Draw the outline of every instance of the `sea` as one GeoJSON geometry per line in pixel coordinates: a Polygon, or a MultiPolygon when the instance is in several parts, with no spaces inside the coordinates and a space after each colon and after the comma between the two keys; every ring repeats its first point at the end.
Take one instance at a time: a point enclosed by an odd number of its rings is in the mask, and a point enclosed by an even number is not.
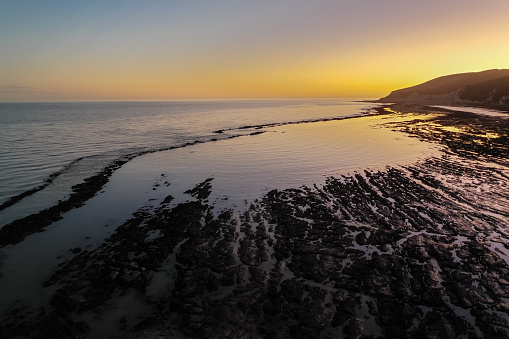
{"type": "Polygon", "coordinates": [[[207,101],[137,102],[10,103],[0,103],[0,205],[27,191],[44,186],[47,193],[31,203],[34,207],[17,209],[11,207],[12,213],[0,213],[0,226],[23,214],[29,213],[65,198],[71,191],[71,187],[103,169],[116,160],[146,152],[152,152],[178,146],[197,141],[204,142],[214,139],[229,137],[233,133],[213,133],[222,130],[234,130],[241,127],[346,117],[364,114],[369,110],[370,104],[350,99],[331,100],[253,100],[207,101]]]}
{"type": "Polygon", "coordinates": [[[235,129],[240,127],[352,116],[365,113],[369,104],[343,99],[339,100],[260,100],[204,101],[142,102],[86,102],[58,103],[0,103],[0,183],[0,204],[19,194],[43,184],[55,173],[78,171],[72,175],[90,174],[101,169],[114,160],[130,155],[148,151],[153,151],[196,141],[204,141],[217,136],[214,131],[235,129]],[[74,165],[81,162],[84,169],[74,165]]]}
{"type": "MultiPolygon", "coordinates": [[[[72,258],[74,248],[93,250],[139,210],[155,208],[171,195],[173,205],[191,198],[186,192],[205,180],[211,180],[213,190],[208,199],[217,214],[228,208],[242,213],[250,204],[270,190],[320,185],[327,177],[412,163],[433,155],[437,147],[382,126],[408,117],[388,117],[375,114],[373,107],[380,105],[359,99],[302,100],[241,100],[144,102],[5,103],[0,103],[0,227],[65,201],[73,191],[72,187],[120,160],[127,161],[120,168],[116,169],[102,189],[82,206],[64,213],[62,219],[27,237],[21,243],[0,247],[0,313],[27,305],[34,308],[46,306],[55,291],[54,287],[44,288],[43,284],[63,262],[72,258]]],[[[149,288],[157,292],[157,280],[149,288]]]]}
{"type": "MultiPolygon", "coordinates": [[[[414,119],[423,119],[422,115],[402,114],[379,115],[374,108],[382,104],[372,103],[367,99],[238,100],[145,102],[0,103],[0,229],[6,225],[66,201],[73,192],[73,187],[114,164],[120,164],[96,194],[78,207],[62,213],[61,218],[17,243],[0,247],[0,321],[18,311],[35,314],[42,308],[51,309],[51,301],[60,285],[44,286],[61,266],[84,251],[92,252],[105,244],[118,228],[140,213],[149,215],[162,206],[168,209],[195,198],[188,192],[204,181],[212,186],[205,202],[215,217],[227,210],[237,220],[270,191],[307,187],[319,190],[329,177],[348,181],[352,174],[360,175],[390,168],[400,168],[433,158],[437,159],[445,154],[440,145],[423,141],[395,128],[399,123],[414,119]]],[[[176,274],[175,256],[171,255],[158,272],[153,272],[145,296],[132,292],[110,305],[100,315],[90,310],[78,316],[93,326],[89,334],[95,338],[111,337],[128,308],[130,318],[137,322],[149,311],[143,297],[148,296],[155,301],[171,293],[176,274]]],[[[499,116],[504,113],[476,109],[473,113],[499,116]]],[[[284,269],[282,273],[292,277],[292,271],[284,269]]],[[[161,235],[155,230],[147,239],[161,235]]],[[[501,253],[506,250],[501,246],[497,251],[501,253]]]]}

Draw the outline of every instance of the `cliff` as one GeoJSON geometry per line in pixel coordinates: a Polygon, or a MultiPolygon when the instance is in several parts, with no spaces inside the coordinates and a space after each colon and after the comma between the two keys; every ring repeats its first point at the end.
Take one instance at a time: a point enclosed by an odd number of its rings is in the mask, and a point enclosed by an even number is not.
{"type": "Polygon", "coordinates": [[[423,104],[452,105],[477,105],[509,108],[509,69],[495,69],[486,71],[457,74],[440,77],[415,86],[393,91],[386,97],[379,99],[379,102],[412,103],[423,104]]]}

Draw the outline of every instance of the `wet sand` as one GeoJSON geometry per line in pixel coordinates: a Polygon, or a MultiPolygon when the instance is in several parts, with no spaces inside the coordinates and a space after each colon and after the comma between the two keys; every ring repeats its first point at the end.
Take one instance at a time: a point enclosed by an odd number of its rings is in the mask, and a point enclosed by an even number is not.
{"type": "MultiPolygon", "coordinates": [[[[403,136],[414,137],[441,150],[423,159],[381,168],[365,168],[327,176],[319,183],[271,190],[254,199],[247,199],[242,207],[225,204],[218,208],[214,191],[221,179],[207,176],[184,191],[167,195],[149,208],[141,208],[94,249],[74,248],[72,257],[61,265],[43,284],[53,291],[50,305],[41,309],[13,309],[0,325],[0,332],[7,337],[103,337],[178,338],[195,337],[218,338],[329,338],[473,338],[509,336],[509,153],[509,119],[421,106],[393,105],[377,108],[378,128],[391,129],[403,136]]],[[[160,178],[158,185],[164,185],[166,178],[160,178]]],[[[259,126],[259,131],[268,131],[267,127],[259,126]]]]}

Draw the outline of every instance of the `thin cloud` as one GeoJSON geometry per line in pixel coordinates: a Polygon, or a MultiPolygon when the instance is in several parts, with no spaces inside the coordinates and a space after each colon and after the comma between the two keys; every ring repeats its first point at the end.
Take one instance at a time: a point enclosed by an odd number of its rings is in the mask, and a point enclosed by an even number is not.
{"type": "Polygon", "coordinates": [[[21,86],[0,86],[0,90],[15,91],[25,91],[33,89],[31,88],[33,87],[21,86]]]}
{"type": "Polygon", "coordinates": [[[5,92],[13,92],[34,93],[58,93],[59,91],[58,89],[48,90],[40,90],[34,87],[26,86],[22,86],[2,85],[4,86],[0,86],[0,91],[5,92]]]}

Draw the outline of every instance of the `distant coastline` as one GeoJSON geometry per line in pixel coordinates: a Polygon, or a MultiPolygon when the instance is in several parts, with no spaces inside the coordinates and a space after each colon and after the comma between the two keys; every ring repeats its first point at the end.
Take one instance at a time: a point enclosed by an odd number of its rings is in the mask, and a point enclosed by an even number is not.
{"type": "Polygon", "coordinates": [[[373,102],[381,103],[400,103],[430,105],[465,106],[492,108],[507,111],[509,111],[509,69],[495,69],[480,72],[464,73],[439,77],[418,85],[393,91],[387,96],[373,102]]]}

